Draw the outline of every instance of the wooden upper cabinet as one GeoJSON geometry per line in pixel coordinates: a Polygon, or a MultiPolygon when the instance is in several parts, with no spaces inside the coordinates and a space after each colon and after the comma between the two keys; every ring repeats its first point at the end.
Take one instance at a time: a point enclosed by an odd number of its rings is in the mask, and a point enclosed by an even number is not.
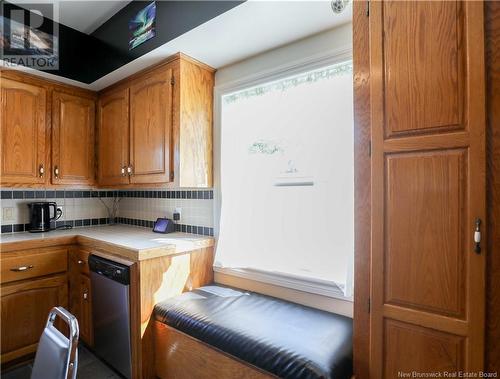
{"type": "Polygon", "coordinates": [[[132,172],[130,178],[130,183],[166,183],[171,181],[172,127],[172,90],[173,82],[172,69],[164,68],[136,81],[130,88],[130,164],[132,172]]]}
{"type": "Polygon", "coordinates": [[[48,167],[46,155],[47,142],[46,107],[46,91],[43,87],[9,79],[2,76],[1,81],[1,149],[0,180],[2,184],[44,184],[46,180],[48,167]]]}
{"type": "Polygon", "coordinates": [[[75,184],[90,185],[95,183],[95,169],[94,165],[95,145],[95,105],[94,100],[65,93],[54,91],[53,96],[52,129],[52,184],[75,184]]]}
{"type": "Polygon", "coordinates": [[[98,143],[99,147],[98,158],[98,180],[100,185],[108,185],[129,184],[129,178],[126,171],[129,164],[129,88],[111,92],[100,97],[98,108],[98,143]]]}
{"type": "Polygon", "coordinates": [[[129,78],[105,91],[101,94],[99,104],[99,170],[99,185],[117,185],[130,184],[134,185],[163,184],[178,187],[212,187],[212,121],[214,70],[207,66],[181,54],[177,54],[158,66],[129,78]]]}
{"type": "Polygon", "coordinates": [[[372,220],[370,378],[396,378],[400,372],[480,371],[484,369],[485,235],[485,97],[483,25],[483,3],[473,1],[379,1],[370,3],[370,90],[372,151],[371,158],[372,198],[372,220]],[[473,238],[477,219],[482,220],[481,253],[476,252],[473,238]]]}

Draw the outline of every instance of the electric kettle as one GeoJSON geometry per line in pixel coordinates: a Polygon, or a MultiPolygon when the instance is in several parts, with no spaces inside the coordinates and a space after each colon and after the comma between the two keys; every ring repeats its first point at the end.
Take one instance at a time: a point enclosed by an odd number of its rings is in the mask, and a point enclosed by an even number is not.
{"type": "Polygon", "coordinates": [[[62,214],[62,210],[58,208],[56,202],[35,202],[26,204],[29,208],[29,222],[27,230],[30,232],[45,232],[51,230],[50,223],[59,219],[62,214]],[[53,208],[53,217],[50,216],[50,208],[53,208]]]}

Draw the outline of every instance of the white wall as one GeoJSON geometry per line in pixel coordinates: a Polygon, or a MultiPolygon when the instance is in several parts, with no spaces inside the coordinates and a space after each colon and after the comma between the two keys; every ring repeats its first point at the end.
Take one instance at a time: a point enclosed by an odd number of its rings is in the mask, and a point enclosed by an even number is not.
{"type": "Polygon", "coordinates": [[[352,24],[348,23],[321,33],[305,38],[284,46],[255,56],[245,60],[220,69],[216,72],[215,83],[216,88],[224,86],[232,82],[241,80],[243,78],[274,69],[281,66],[287,65],[288,63],[324,55],[326,52],[333,51],[347,47],[352,47],[352,24]]]}
{"type": "MultiPolygon", "coordinates": [[[[265,75],[279,69],[293,68],[294,65],[310,61],[319,60],[338,51],[344,51],[352,48],[352,24],[350,23],[306,38],[273,50],[269,51],[220,69],[216,72],[215,85],[215,93],[217,97],[224,88],[236,86],[240,83],[250,79],[265,75]]],[[[225,273],[215,272],[215,278],[216,282],[281,298],[298,303],[351,317],[353,313],[353,306],[351,301],[344,300],[296,290],[231,275],[225,273]]],[[[214,131],[214,168],[215,180],[214,195],[217,199],[219,189],[217,183],[219,183],[220,147],[220,117],[216,99],[214,131]]],[[[214,212],[216,226],[218,223],[218,206],[216,200],[214,212]]]]}

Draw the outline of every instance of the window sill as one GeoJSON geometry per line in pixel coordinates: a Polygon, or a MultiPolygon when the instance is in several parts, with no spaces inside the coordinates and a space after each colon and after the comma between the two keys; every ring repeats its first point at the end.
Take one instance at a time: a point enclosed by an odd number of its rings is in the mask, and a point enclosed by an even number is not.
{"type": "Polygon", "coordinates": [[[268,272],[251,269],[246,269],[226,268],[214,266],[214,271],[220,273],[269,284],[292,289],[308,293],[316,294],[328,297],[352,302],[354,298],[345,296],[341,288],[336,283],[320,280],[309,279],[297,276],[268,272]]]}

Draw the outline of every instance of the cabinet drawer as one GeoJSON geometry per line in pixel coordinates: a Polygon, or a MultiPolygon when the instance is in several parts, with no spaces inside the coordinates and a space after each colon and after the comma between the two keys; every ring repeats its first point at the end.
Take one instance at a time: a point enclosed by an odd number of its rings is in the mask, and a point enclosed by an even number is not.
{"type": "Polygon", "coordinates": [[[89,269],[88,260],[90,253],[89,251],[81,249],[76,249],[71,252],[70,257],[71,270],[77,273],[89,275],[89,269]]]}
{"type": "Polygon", "coordinates": [[[27,279],[67,271],[68,263],[68,248],[49,248],[42,249],[19,251],[11,253],[7,253],[0,255],[1,265],[1,284],[19,280],[27,279]]]}

